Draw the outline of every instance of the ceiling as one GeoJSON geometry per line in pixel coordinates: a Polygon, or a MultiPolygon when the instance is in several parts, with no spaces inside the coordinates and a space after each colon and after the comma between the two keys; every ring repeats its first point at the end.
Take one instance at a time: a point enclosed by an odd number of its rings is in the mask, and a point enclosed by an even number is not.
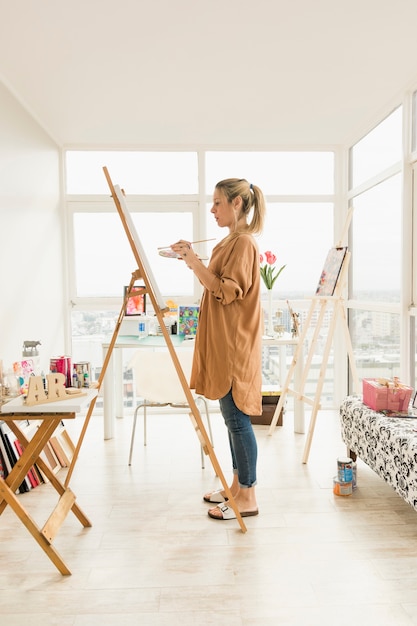
{"type": "Polygon", "coordinates": [[[108,147],[194,145],[263,145],[298,146],[347,144],[395,106],[404,90],[417,87],[417,2],[413,0],[285,0],[151,0],[60,0],[0,0],[0,79],[59,145],[108,147]]]}

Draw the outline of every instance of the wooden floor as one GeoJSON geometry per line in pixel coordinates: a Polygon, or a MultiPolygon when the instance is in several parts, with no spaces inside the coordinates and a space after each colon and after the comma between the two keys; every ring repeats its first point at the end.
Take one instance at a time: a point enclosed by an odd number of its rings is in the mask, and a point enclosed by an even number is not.
{"type": "MultiPolygon", "coordinates": [[[[142,447],[141,420],[131,469],[127,464],[131,417],[116,421],[115,438],[104,442],[102,417],[93,415],[71,484],[79,504],[94,524],[85,530],[71,513],[53,542],[73,573],[63,578],[8,507],[0,518],[0,620],[8,626],[87,626],[93,625],[108,626],[203,626],[217,624],[228,626],[335,626],[401,626],[417,624],[417,513],[360,461],[358,465],[358,488],[350,498],[333,496],[333,479],[337,469],[337,457],[346,453],[340,438],[337,412],[320,412],[308,464],[300,463],[306,435],[294,435],[292,413],[286,412],[283,426],[270,438],[267,427],[255,426],[259,447],[258,492],[259,517],[244,518],[249,532],[242,533],[236,521],[211,521],[201,495],[219,484],[207,458],[205,471],[201,469],[198,441],[186,415],[153,415],[149,420],[148,447],[142,447]]],[[[47,484],[21,497],[37,522],[42,525],[56,502],[55,493],[47,484]]],[[[216,454],[226,476],[230,478],[228,447],[221,415],[212,414],[216,454]]],[[[81,427],[81,419],[70,426],[81,427]]]]}

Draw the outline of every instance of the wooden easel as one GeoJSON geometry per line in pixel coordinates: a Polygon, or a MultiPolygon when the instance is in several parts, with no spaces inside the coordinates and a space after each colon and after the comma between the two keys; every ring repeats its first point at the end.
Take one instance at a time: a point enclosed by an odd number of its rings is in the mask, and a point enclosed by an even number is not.
{"type": "MultiPolygon", "coordinates": [[[[347,280],[351,253],[347,250],[332,296],[316,296],[312,298],[312,302],[295,352],[287,376],[280,398],[270,425],[269,436],[274,432],[281,410],[284,406],[286,395],[289,394],[302,401],[312,406],[311,418],[302,460],[303,464],[307,462],[315,427],[318,410],[321,408],[320,400],[329,356],[336,327],[339,320],[342,324],[351,370],[354,390],[357,394],[359,387],[359,381],[357,373],[346,315],[346,310],[343,293],[347,280]],[[329,308],[332,307],[329,327],[326,341],[315,395],[313,401],[304,395],[304,389],[325,315],[329,308]],[[306,337],[311,325],[317,307],[318,312],[316,324],[308,355],[305,364],[299,390],[292,390],[290,386],[296,365],[301,355],[306,337]]],[[[346,237],[352,216],[353,210],[351,207],[348,214],[341,239],[335,247],[340,249],[342,240],[346,237]]]]}
{"type": "MultiPolygon", "coordinates": [[[[140,253],[141,245],[127,211],[119,188],[114,186],[106,167],[103,167],[104,174],[135,258],[138,269],[133,272],[123,303],[104,361],[97,385],[100,390],[117,338],[123,319],[128,299],[132,294],[134,284],[138,279],[146,285],[143,289],[134,293],[144,293],[149,296],[156,316],[185,395],[191,411],[190,418],[204,452],[209,457],[216,474],[220,479],[228,500],[243,533],[247,530],[217,459],[209,437],[205,428],[199,411],[186,379],[170,336],[164,322],[164,315],[169,309],[162,303],[144,252],[140,253]]],[[[95,405],[95,398],[90,404],[66,479],[66,485],[69,483],[86,430],[95,405]]]]}

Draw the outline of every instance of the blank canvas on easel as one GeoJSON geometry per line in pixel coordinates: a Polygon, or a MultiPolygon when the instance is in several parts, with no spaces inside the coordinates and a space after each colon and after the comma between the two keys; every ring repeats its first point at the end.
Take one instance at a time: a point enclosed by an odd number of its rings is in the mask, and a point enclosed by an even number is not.
{"type": "Polygon", "coordinates": [[[119,185],[114,185],[114,190],[118,200],[119,204],[117,207],[121,212],[122,222],[131,245],[132,251],[139,265],[141,263],[153,290],[156,299],[159,307],[161,310],[165,310],[167,307],[155,279],[143,246],[136,229],[126,204],[125,198],[119,185]]]}

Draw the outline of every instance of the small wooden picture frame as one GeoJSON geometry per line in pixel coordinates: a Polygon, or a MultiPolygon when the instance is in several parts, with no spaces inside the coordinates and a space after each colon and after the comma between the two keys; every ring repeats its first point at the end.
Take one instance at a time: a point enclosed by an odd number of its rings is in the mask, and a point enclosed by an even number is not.
{"type": "MultiPolygon", "coordinates": [[[[145,287],[142,285],[134,285],[131,292],[140,292],[136,295],[131,295],[127,300],[125,310],[125,316],[135,316],[147,313],[146,312],[146,293],[140,293],[145,287]]],[[[124,299],[126,297],[129,287],[125,285],[124,290],[124,299]]]]}

